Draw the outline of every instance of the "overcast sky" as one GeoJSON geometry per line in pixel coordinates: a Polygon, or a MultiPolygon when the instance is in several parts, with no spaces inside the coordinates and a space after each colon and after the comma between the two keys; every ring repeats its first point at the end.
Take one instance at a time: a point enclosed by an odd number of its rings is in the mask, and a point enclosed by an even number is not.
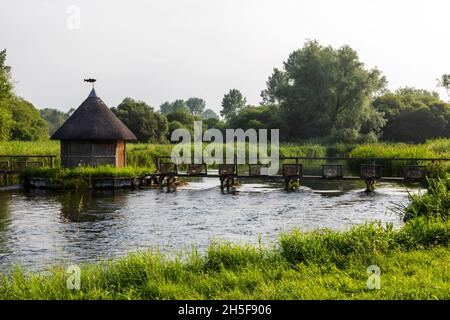
{"type": "Polygon", "coordinates": [[[51,107],[63,110],[78,106],[88,95],[90,87],[81,80],[86,77],[97,78],[96,90],[98,94],[111,108],[128,96],[145,101],[157,109],[162,102],[194,96],[205,98],[208,106],[218,112],[222,97],[230,88],[239,88],[250,104],[258,104],[267,79],[274,67],[280,67],[292,51],[302,47],[306,39],[317,39],[323,44],[337,47],[347,44],[357,51],[368,68],[378,67],[388,79],[390,89],[409,86],[439,91],[444,99],[444,92],[436,87],[436,80],[441,74],[450,72],[450,25],[449,20],[450,2],[445,0],[369,0],[319,0],[296,1],[290,0],[136,0],[124,1],[99,0],[82,1],[48,0],[0,0],[0,49],[6,48],[8,53],[7,64],[12,67],[16,93],[32,102],[38,108],[51,107]],[[80,11],[80,24],[77,24],[77,7],[80,11]]]}

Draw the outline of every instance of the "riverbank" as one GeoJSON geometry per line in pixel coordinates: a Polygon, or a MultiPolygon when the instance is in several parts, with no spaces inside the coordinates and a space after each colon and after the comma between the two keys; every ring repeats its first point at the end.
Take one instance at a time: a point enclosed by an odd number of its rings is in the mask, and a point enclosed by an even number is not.
{"type": "Polygon", "coordinates": [[[67,279],[71,274],[66,272],[66,266],[56,266],[46,275],[26,272],[18,267],[9,274],[0,278],[0,299],[450,299],[450,222],[421,218],[411,219],[400,231],[374,224],[359,226],[344,232],[318,231],[307,233],[296,231],[281,235],[277,246],[242,246],[224,243],[213,243],[204,255],[194,252],[176,259],[171,259],[159,253],[145,252],[131,254],[124,258],[81,266],[80,290],[67,289],[67,279]],[[371,264],[380,268],[380,289],[372,289],[367,285],[370,275],[366,270],[371,264]]]}

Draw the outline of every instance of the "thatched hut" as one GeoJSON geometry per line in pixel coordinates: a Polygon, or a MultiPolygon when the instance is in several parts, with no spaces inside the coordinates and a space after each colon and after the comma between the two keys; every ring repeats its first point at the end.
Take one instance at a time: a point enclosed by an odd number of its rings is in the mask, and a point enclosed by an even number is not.
{"type": "Polygon", "coordinates": [[[67,120],[50,138],[61,141],[61,165],[64,167],[73,167],[83,165],[95,166],[104,165],[111,165],[117,167],[124,167],[126,164],[126,141],[136,141],[136,137],[116,116],[96,94],[93,88],[88,97],[74,112],[67,120]]]}

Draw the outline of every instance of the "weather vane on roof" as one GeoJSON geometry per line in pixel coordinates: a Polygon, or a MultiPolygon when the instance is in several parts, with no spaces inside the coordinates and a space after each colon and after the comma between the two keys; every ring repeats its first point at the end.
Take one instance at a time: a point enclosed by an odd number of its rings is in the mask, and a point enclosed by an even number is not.
{"type": "Polygon", "coordinates": [[[96,79],[90,78],[86,79],[84,79],[84,82],[92,83],[94,89],[94,84],[96,81],[96,79]]]}

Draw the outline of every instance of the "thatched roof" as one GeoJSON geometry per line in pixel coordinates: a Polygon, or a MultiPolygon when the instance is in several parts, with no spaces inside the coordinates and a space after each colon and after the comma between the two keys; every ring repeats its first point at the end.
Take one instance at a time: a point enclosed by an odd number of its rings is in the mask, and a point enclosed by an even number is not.
{"type": "Polygon", "coordinates": [[[137,140],[136,136],[127,128],[96,94],[93,88],[88,97],[74,112],[67,120],[51,137],[51,139],[58,140],[137,140]]]}

